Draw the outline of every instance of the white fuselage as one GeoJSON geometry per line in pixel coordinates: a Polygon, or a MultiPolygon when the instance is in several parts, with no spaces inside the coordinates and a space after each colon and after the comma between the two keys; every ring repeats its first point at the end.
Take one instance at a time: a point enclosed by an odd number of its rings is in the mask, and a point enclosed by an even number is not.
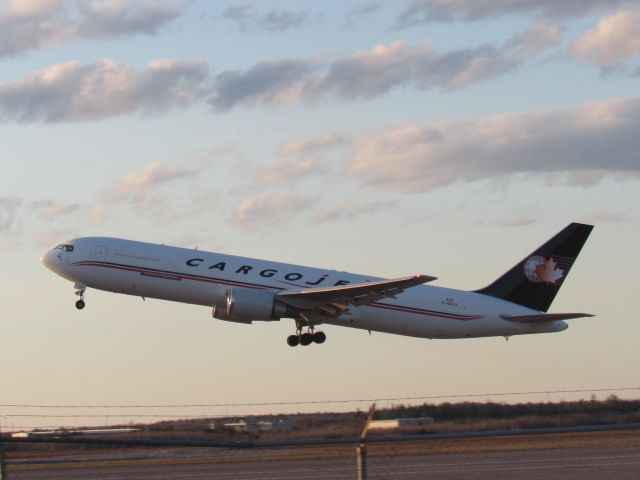
{"type": "MultiPolygon", "coordinates": [[[[342,272],[201,251],[106,237],[87,237],[71,240],[72,251],[53,249],[43,254],[42,261],[47,267],[63,277],[83,286],[112,292],[213,307],[222,303],[229,288],[244,288],[275,291],[305,289],[374,281],[379,278],[342,272]]],[[[540,313],[534,310],[496,298],[476,293],[426,285],[419,285],[408,289],[394,298],[386,298],[364,306],[352,307],[345,313],[335,318],[326,317],[323,323],[388,333],[427,338],[457,338],[518,335],[561,331],[567,328],[566,322],[521,323],[504,320],[500,315],[523,315],[540,313]]]]}

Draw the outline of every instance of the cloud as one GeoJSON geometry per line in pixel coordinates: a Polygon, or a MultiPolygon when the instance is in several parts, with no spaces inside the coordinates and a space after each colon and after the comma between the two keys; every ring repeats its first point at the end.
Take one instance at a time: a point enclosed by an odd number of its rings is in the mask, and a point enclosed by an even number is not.
{"type": "Polygon", "coordinates": [[[478,224],[482,225],[504,227],[519,227],[534,224],[540,217],[540,212],[531,213],[532,208],[528,208],[529,212],[520,211],[509,216],[489,218],[486,217],[479,219],[478,224]]]}
{"type": "Polygon", "coordinates": [[[84,217],[89,224],[94,225],[102,224],[107,220],[109,212],[109,207],[106,205],[96,205],[98,206],[93,206],[87,209],[84,214],[84,217]]]}
{"type": "Polygon", "coordinates": [[[226,8],[221,14],[220,17],[224,19],[229,20],[235,23],[238,29],[245,31],[249,29],[249,23],[255,18],[255,13],[251,6],[245,5],[237,5],[235,6],[226,8]]]}
{"type": "Polygon", "coordinates": [[[136,0],[10,0],[0,13],[0,57],[15,56],[30,50],[48,47],[93,38],[114,38],[137,34],[153,35],[161,28],[179,16],[180,11],[176,3],[148,0],[144,1],[136,0]]]}
{"type": "Polygon", "coordinates": [[[294,156],[303,157],[314,156],[346,145],[347,139],[343,134],[335,133],[326,133],[316,138],[301,140],[289,140],[281,145],[278,152],[281,156],[294,156]]]}
{"type": "Polygon", "coordinates": [[[246,198],[240,202],[233,212],[229,222],[233,227],[243,231],[254,231],[269,228],[278,228],[312,206],[315,202],[314,198],[287,194],[266,194],[268,195],[257,196],[246,198]]]}
{"type": "Polygon", "coordinates": [[[254,175],[255,184],[259,186],[266,187],[280,186],[290,184],[293,182],[297,183],[329,172],[330,170],[327,166],[315,158],[303,158],[294,160],[286,160],[273,163],[266,167],[256,170],[254,175]]]}
{"type": "Polygon", "coordinates": [[[349,139],[340,133],[331,132],[323,134],[316,138],[299,140],[289,140],[280,146],[277,153],[281,158],[265,167],[255,169],[253,174],[255,187],[268,187],[297,184],[306,180],[330,173],[333,169],[329,155],[334,151],[338,151],[349,144],[349,139]]]}
{"type": "Polygon", "coordinates": [[[178,179],[193,175],[195,172],[165,165],[157,161],[153,161],[143,168],[129,172],[120,180],[117,186],[118,189],[124,191],[138,192],[178,179]]]}
{"type": "Polygon", "coordinates": [[[118,37],[139,34],[155,35],[160,28],[174,20],[180,15],[180,9],[179,2],[172,2],[153,0],[138,1],[124,0],[95,0],[87,2],[80,2],[79,11],[81,20],[78,24],[77,32],[81,37],[92,38],[99,38],[118,37]]]}
{"type": "Polygon", "coordinates": [[[264,105],[273,107],[287,104],[316,102],[322,99],[335,99],[351,101],[358,99],[370,99],[383,95],[396,88],[410,86],[420,89],[438,88],[448,90],[466,87],[495,77],[513,70],[529,58],[554,45],[559,41],[558,31],[537,23],[524,32],[518,34],[501,45],[486,44],[471,48],[461,49],[439,54],[427,43],[410,46],[401,41],[376,46],[370,50],[358,53],[326,63],[313,59],[286,59],[261,62],[243,71],[227,71],[215,76],[214,91],[210,102],[215,111],[225,111],[240,105],[249,106],[264,105]]]}
{"type": "Polygon", "coordinates": [[[27,201],[19,197],[7,195],[0,195],[0,238],[8,239],[6,245],[12,248],[24,247],[27,242],[24,238],[24,234],[32,220],[34,214],[39,222],[39,226],[34,233],[33,229],[28,240],[39,247],[55,245],[65,238],[71,238],[75,230],[67,227],[74,214],[81,215],[86,211],[79,204],[67,203],[56,200],[41,200],[27,201]],[[62,229],[56,227],[60,224],[67,226],[62,229]]]}
{"type": "Polygon", "coordinates": [[[51,247],[61,242],[72,238],[77,236],[77,230],[72,228],[65,228],[63,229],[58,229],[44,230],[37,233],[35,237],[35,244],[40,248],[51,247]]]}
{"type": "Polygon", "coordinates": [[[360,53],[334,62],[326,72],[309,81],[304,89],[310,97],[318,97],[330,95],[342,98],[370,98],[384,94],[393,88],[409,81],[414,77],[419,62],[431,58],[432,52],[429,45],[421,45],[414,47],[407,47],[404,42],[400,41],[387,45],[378,45],[369,51],[360,53]]]}
{"type": "Polygon", "coordinates": [[[252,107],[258,106],[275,107],[286,105],[312,104],[325,100],[351,101],[376,98],[398,88],[454,90],[471,86],[515,70],[524,62],[559,42],[558,30],[535,22],[530,28],[515,35],[501,45],[487,44],[441,53],[435,52],[429,43],[409,45],[401,41],[378,45],[369,50],[330,61],[323,61],[318,57],[265,60],[243,70],[227,70],[211,76],[207,62],[191,60],[155,60],[140,71],[108,59],[84,66],[75,61],[51,66],[33,73],[24,78],[0,86],[0,120],[47,123],[97,120],[136,112],[152,114],[205,102],[216,112],[223,112],[239,106],[252,107]]]}
{"type": "Polygon", "coordinates": [[[549,48],[558,45],[561,40],[561,33],[559,27],[549,26],[540,21],[535,21],[531,26],[524,31],[515,35],[505,43],[505,49],[510,52],[514,57],[524,59],[534,56],[549,48]]]}
{"type": "MultiPolygon", "coordinates": [[[[134,218],[138,221],[148,220],[156,224],[167,224],[191,217],[211,213],[213,207],[220,204],[220,193],[211,189],[208,184],[204,189],[196,183],[196,178],[215,165],[217,167],[225,156],[232,155],[238,150],[232,143],[204,152],[191,152],[174,164],[168,164],[157,161],[150,162],[140,167],[125,172],[116,180],[99,191],[91,198],[81,203],[71,203],[55,199],[28,201],[26,210],[41,227],[39,245],[56,241],[81,231],[78,226],[101,225],[126,218],[134,218]]],[[[3,203],[4,197],[0,196],[0,223],[5,223],[3,203]]],[[[6,222],[8,226],[14,222],[6,222]]]]}
{"type": "Polygon", "coordinates": [[[278,105],[294,102],[299,98],[299,81],[308,76],[311,70],[311,62],[292,59],[290,60],[273,60],[261,62],[243,72],[237,71],[228,71],[218,74],[215,78],[214,92],[210,100],[211,106],[217,111],[223,111],[228,110],[239,104],[251,106],[258,104],[278,105]]]}
{"type": "Polygon", "coordinates": [[[399,203],[393,201],[378,201],[360,202],[352,201],[346,202],[339,206],[334,208],[318,212],[314,217],[315,223],[324,223],[334,221],[349,220],[359,216],[376,213],[386,210],[396,208],[399,203]]]}
{"type": "MultiPolygon", "coordinates": [[[[232,188],[235,192],[245,191],[249,189],[255,194],[260,191],[284,187],[291,189],[304,183],[328,175],[336,170],[336,164],[341,163],[343,157],[333,158],[334,153],[341,154],[342,148],[350,144],[350,140],[340,133],[330,132],[311,139],[292,139],[281,144],[276,153],[276,158],[266,164],[244,163],[237,171],[245,180],[240,187],[232,188]]],[[[310,188],[308,183],[304,188],[310,188]]]]}
{"type": "Polygon", "coordinates": [[[582,34],[571,46],[571,52],[577,58],[588,61],[597,65],[604,69],[610,69],[635,56],[640,55],[640,14],[627,11],[622,11],[610,16],[602,18],[594,28],[582,34]]]}
{"type": "Polygon", "coordinates": [[[18,213],[18,210],[22,204],[22,199],[12,196],[4,196],[0,195],[0,236],[7,237],[15,230],[18,213]]]}
{"type": "Polygon", "coordinates": [[[396,87],[411,85],[419,89],[439,88],[447,90],[461,88],[495,77],[514,69],[524,60],[522,48],[514,48],[525,40],[517,38],[508,41],[502,46],[486,44],[471,48],[460,49],[440,54],[434,51],[428,42],[409,47],[401,40],[388,45],[379,45],[368,51],[335,61],[325,72],[306,82],[304,92],[311,98],[334,96],[342,99],[371,98],[384,94],[396,87]]]}
{"type": "Polygon", "coordinates": [[[75,203],[66,203],[56,200],[30,201],[30,209],[34,210],[39,217],[44,220],[53,220],[63,216],[66,216],[70,214],[75,213],[80,209],[80,205],[75,203]]]}
{"type": "Polygon", "coordinates": [[[158,220],[169,218],[172,214],[172,209],[169,200],[170,196],[162,191],[162,187],[184,179],[198,175],[201,171],[194,169],[189,169],[166,165],[154,160],[142,168],[128,172],[124,175],[113,185],[102,191],[98,196],[99,205],[90,212],[90,218],[95,222],[103,221],[108,215],[112,208],[117,207],[133,208],[138,214],[150,215],[158,220]]]}
{"type": "Polygon", "coordinates": [[[157,187],[170,182],[190,176],[196,175],[197,171],[183,169],[165,165],[157,161],[153,161],[141,169],[130,171],[124,175],[111,190],[123,197],[136,196],[143,194],[157,187]]]}
{"type": "Polygon", "coordinates": [[[354,154],[347,166],[347,172],[356,177],[363,183],[383,190],[408,193],[427,191],[461,181],[468,182],[488,178],[499,178],[515,174],[538,175],[554,181],[583,185],[584,174],[588,176],[591,183],[601,180],[604,176],[617,173],[640,174],[640,135],[640,98],[604,100],[603,101],[565,110],[510,114],[505,114],[474,120],[418,125],[399,126],[354,138],[354,154]]]}
{"type": "Polygon", "coordinates": [[[381,2],[377,1],[369,1],[371,2],[364,3],[353,8],[347,13],[346,18],[345,26],[350,29],[355,27],[356,23],[357,23],[362,19],[373,14],[382,9],[383,6],[381,2]]]}
{"type": "Polygon", "coordinates": [[[257,29],[267,31],[273,33],[282,32],[300,28],[312,22],[312,20],[308,12],[300,11],[285,11],[273,10],[262,14],[257,12],[254,7],[247,5],[238,5],[226,8],[219,17],[231,21],[236,24],[237,28],[243,31],[249,31],[257,29]]]}
{"type": "Polygon", "coordinates": [[[300,28],[309,23],[309,15],[305,12],[272,11],[263,16],[260,23],[265,30],[272,32],[280,32],[288,30],[300,28]]]}
{"type": "Polygon", "coordinates": [[[411,26],[434,22],[442,22],[473,21],[505,15],[523,15],[528,17],[535,16],[551,20],[580,17],[590,14],[636,4],[637,0],[582,0],[578,1],[568,0],[484,0],[480,1],[456,0],[414,0],[397,16],[396,23],[397,28],[406,28],[411,26]]]}
{"type": "Polygon", "coordinates": [[[582,222],[590,224],[613,223],[627,222],[630,221],[634,221],[638,219],[638,215],[633,215],[631,211],[627,210],[625,211],[620,211],[616,212],[608,211],[596,211],[589,214],[582,218],[582,222]]]}
{"type": "Polygon", "coordinates": [[[192,170],[202,171],[229,159],[238,159],[242,157],[242,145],[236,141],[231,141],[206,150],[188,152],[181,163],[187,168],[185,169],[192,170]]]}
{"type": "Polygon", "coordinates": [[[83,67],[76,61],[54,65],[34,73],[21,80],[0,85],[0,118],[5,120],[52,123],[70,121],[96,120],[131,112],[156,113],[173,108],[189,106],[205,95],[208,76],[208,67],[204,62],[194,61],[155,60],[141,71],[119,64],[112,60],[107,59],[83,67]]]}
{"type": "Polygon", "coordinates": [[[511,58],[500,49],[490,44],[486,44],[475,48],[465,49],[450,52],[441,56],[437,56],[421,66],[421,75],[417,78],[418,86],[423,89],[430,88],[439,88],[447,90],[452,90],[466,87],[487,80],[516,69],[520,63],[519,59],[511,58]]]}

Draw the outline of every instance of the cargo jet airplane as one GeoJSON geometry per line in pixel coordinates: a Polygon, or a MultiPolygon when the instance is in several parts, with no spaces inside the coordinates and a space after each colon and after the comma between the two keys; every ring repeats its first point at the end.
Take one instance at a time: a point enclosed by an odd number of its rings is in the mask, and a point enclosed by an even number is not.
{"type": "Polygon", "coordinates": [[[326,334],[315,328],[322,323],[402,335],[433,339],[505,336],[563,331],[568,327],[564,320],[592,316],[584,313],[546,313],[592,229],[591,225],[572,223],[488,286],[472,292],[426,285],[436,277],[420,275],[388,280],[361,275],[148,243],[105,237],[84,237],[62,243],[44,254],[41,260],[47,268],[75,283],[78,310],[85,307],[84,294],[87,287],[118,293],[209,306],[215,319],[247,324],[255,321],[272,321],[290,317],[295,321],[296,333],[286,339],[291,347],[325,342],[326,334]]]}

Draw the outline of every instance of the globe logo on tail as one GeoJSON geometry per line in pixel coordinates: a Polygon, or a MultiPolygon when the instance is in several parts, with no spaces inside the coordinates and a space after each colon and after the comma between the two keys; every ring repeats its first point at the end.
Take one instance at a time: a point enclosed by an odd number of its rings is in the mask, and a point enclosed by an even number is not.
{"type": "Polygon", "coordinates": [[[524,272],[527,279],[535,283],[544,283],[557,285],[564,276],[565,272],[562,269],[558,268],[556,262],[551,258],[548,260],[541,256],[533,256],[528,258],[524,266],[524,272]]]}

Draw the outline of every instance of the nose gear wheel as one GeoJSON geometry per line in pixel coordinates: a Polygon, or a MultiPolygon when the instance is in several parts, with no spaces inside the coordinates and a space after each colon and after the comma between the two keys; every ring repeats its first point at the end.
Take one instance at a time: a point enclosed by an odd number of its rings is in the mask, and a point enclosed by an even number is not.
{"type": "Polygon", "coordinates": [[[76,284],[75,286],[76,290],[75,295],[76,295],[80,298],[75,302],[75,305],[78,310],[82,310],[85,306],[84,295],[86,288],[84,285],[76,284]]]}

